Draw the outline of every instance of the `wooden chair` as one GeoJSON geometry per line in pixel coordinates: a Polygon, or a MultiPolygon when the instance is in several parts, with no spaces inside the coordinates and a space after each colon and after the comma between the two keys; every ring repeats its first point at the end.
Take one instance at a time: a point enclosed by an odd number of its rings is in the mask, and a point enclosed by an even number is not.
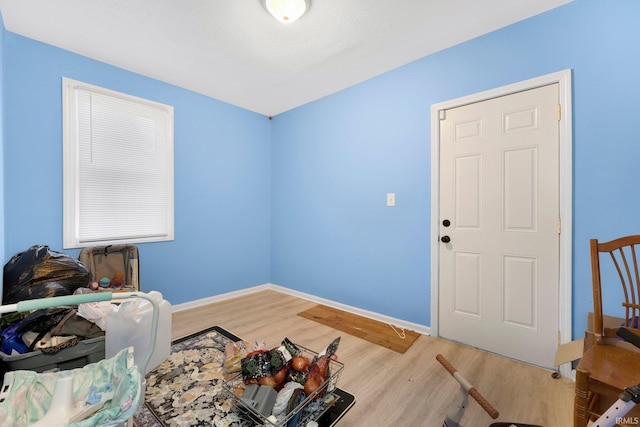
{"type": "Polygon", "coordinates": [[[640,265],[638,259],[640,255],[640,235],[622,237],[608,242],[600,243],[595,238],[590,241],[594,309],[593,324],[593,345],[586,350],[576,369],[576,376],[574,410],[574,427],[585,427],[591,417],[599,417],[597,405],[600,397],[607,396],[615,401],[624,388],[640,383],[640,352],[635,351],[629,343],[622,343],[616,335],[616,330],[622,325],[639,334],[638,323],[640,316],[640,265]],[[627,320],[626,325],[624,320],[610,328],[604,327],[602,293],[610,295],[622,295],[621,308],[619,313],[607,313],[627,320]],[[611,263],[611,274],[601,275],[601,265],[605,267],[605,260],[611,263]],[[615,288],[618,281],[622,288],[615,288]]]}

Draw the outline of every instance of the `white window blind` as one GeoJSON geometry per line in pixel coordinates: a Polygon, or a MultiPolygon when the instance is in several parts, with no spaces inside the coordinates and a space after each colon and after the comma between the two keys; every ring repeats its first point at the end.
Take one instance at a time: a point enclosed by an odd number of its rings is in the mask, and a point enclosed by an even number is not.
{"type": "Polygon", "coordinates": [[[108,244],[174,240],[173,215],[173,108],[168,106],[64,78],[63,83],[65,133],[64,137],[65,213],[64,248],[108,244]]]}

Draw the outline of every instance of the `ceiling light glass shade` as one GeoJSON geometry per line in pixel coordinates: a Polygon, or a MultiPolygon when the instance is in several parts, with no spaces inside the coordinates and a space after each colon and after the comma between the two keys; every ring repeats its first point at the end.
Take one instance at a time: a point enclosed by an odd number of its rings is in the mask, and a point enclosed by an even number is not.
{"type": "Polygon", "coordinates": [[[266,9],[279,21],[283,23],[290,23],[294,22],[304,14],[307,8],[307,0],[265,0],[266,9]]]}

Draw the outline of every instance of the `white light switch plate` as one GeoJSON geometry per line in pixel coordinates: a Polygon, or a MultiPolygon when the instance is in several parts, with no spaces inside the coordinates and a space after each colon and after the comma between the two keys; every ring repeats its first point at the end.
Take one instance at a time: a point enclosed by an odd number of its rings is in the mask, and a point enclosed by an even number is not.
{"type": "Polygon", "coordinates": [[[387,193],[387,207],[394,207],[395,205],[395,193],[387,193]]]}

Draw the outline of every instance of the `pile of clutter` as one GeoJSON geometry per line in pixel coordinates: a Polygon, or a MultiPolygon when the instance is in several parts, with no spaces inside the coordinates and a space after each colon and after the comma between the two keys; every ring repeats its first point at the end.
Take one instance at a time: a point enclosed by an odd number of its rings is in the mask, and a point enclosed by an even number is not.
{"type": "MultiPolygon", "coordinates": [[[[101,358],[108,357],[126,346],[141,343],[146,345],[136,345],[136,361],[141,360],[147,348],[152,317],[151,303],[137,297],[120,304],[102,301],[74,306],[43,309],[27,313],[12,313],[0,317],[0,360],[7,361],[7,357],[39,350],[43,353],[56,353],[76,345],[82,341],[106,336],[103,345],[95,345],[96,349],[102,348],[101,358]],[[119,332],[107,336],[106,330],[119,332]]],[[[105,276],[98,282],[92,278],[97,275],[82,262],[63,253],[54,251],[45,245],[34,245],[27,250],[14,255],[4,266],[2,304],[15,304],[21,301],[94,292],[98,288],[109,288],[124,289],[128,287],[129,276],[119,271],[128,269],[128,265],[116,263],[121,259],[117,248],[110,247],[109,258],[117,268],[112,272],[102,268],[97,277],[105,276]]],[[[170,304],[164,300],[161,293],[153,291],[148,293],[158,304],[161,310],[161,330],[170,330],[170,304]]],[[[155,342],[162,350],[157,358],[168,355],[170,336],[163,333],[162,343],[155,342]]],[[[107,256],[106,250],[100,253],[107,256]]],[[[156,353],[152,362],[156,362],[156,353]]]]}
{"type": "MultiPolygon", "coordinates": [[[[76,292],[88,291],[87,287],[90,280],[90,273],[84,265],[65,254],[49,250],[48,246],[38,245],[13,256],[4,267],[2,304],[12,304],[27,300],[72,294],[76,292]]],[[[6,355],[22,354],[36,350],[48,353],[53,353],[72,346],[84,339],[95,338],[104,335],[104,329],[83,315],[81,307],[61,307],[57,308],[38,310],[28,314],[18,313],[3,316],[0,320],[0,351],[6,355]]]]}
{"type": "MultiPolygon", "coordinates": [[[[37,310],[22,317],[20,313],[2,318],[2,327],[0,351],[6,355],[22,354],[38,350],[44,353],[55,353],[69,347],[76,345],[79,341],[104,336],[104,328],[83,316],[86,304],[81,304],[77,308],[65,307],[37,310]]],[[[100,325],[105,325],[105,319],[101,319],[100,325]]]]}

